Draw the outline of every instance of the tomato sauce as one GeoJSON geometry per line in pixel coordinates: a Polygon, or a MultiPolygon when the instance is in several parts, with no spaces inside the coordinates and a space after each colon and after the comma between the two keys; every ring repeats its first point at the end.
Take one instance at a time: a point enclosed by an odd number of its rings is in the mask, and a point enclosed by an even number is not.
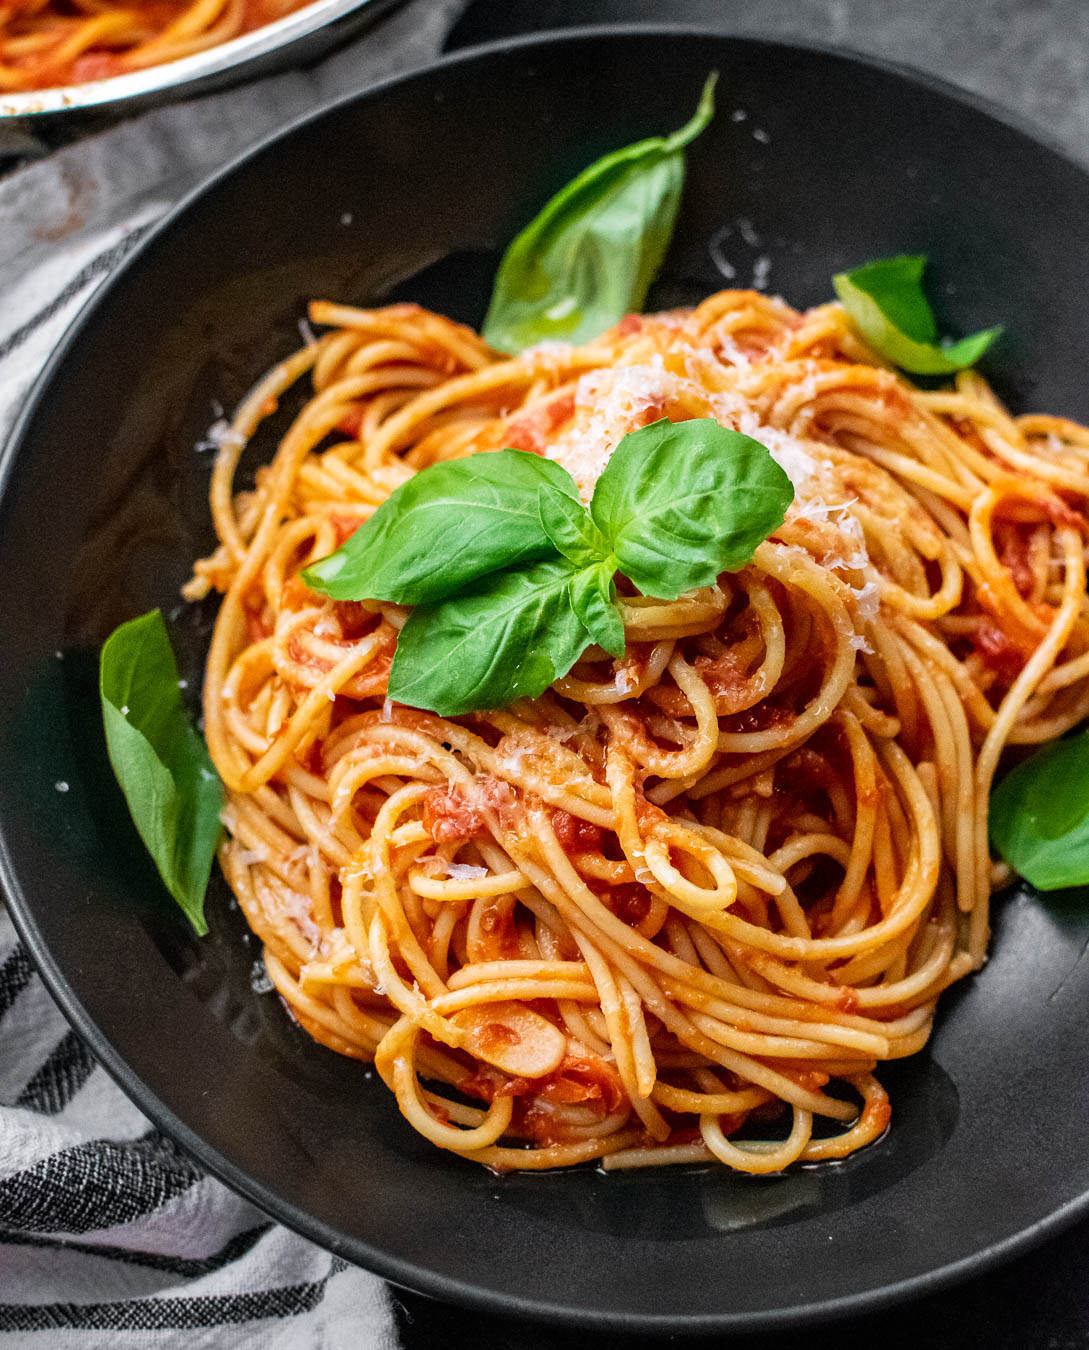
{"type": "Polygon", "coordinates": [[[599,850],[603,837],[603,830],[596,825],[575,816],[563,809],[556,809],[552,816],[552,825],[561,847],[568,856],[599,850]]]}
{"type": "Polygon", "coordinates": [[[632,927],[636,927],[645,920],[650,910],[652,898],[647,888],[639,883],[633,882],[610,886],[601,897],[602,901],[615,916],[632,927]]]}
{"type": "Polygon", "coordinates": [[[556,398],[532,412],[509,423],[504,434],[504,446],[525,451],[544,457],[547,451],[549,437],[566,421],[570,419],[574,411],[574,393],[568,393],[556,398]]]}
{"type": "Polygon", "coordinates": [[[995,672],[1004,683],[1012,685],[1025,665],[1025,652],[995,622],[983,618],[971,636],[971,643],[987,667],[995,672]]]}

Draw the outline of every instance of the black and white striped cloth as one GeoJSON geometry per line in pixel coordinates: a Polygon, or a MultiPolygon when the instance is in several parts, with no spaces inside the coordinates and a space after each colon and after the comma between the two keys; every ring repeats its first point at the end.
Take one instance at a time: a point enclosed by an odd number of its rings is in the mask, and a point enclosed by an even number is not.
{"type": "MultiPolygon", "coordinates": [[[[0,1344],[32,1350],[145,1350],[228,1350],[252,1346],[267,1350],[372,1350],[396,1344],[399,1310],[382,1282],[286,1230],[204,1173],[137,1110],[95,1061],[56,1008],[0,905],[0,1344]]],[[[321,66],[142,117],[67,147],[0,180],[0,444],[42,366],[82,304],[172,203],[199,179],[272,128],[332,95],[428,60],[437,52],[458,0],[413,0],[321,66]]]]}
{"type": "Polygon", "coordinates": [[[258,1346],[265,1350],[363,1350],[390,1344],[395,1312],[382,1282],[284,1229],[204,1173],[135,1108],[92,1057],[55,1007],[6,915],[0,912],[0,1331],[3,1344],[47,1349],[114,1350],[126,1346],[195,1350],[258,1346]]]}

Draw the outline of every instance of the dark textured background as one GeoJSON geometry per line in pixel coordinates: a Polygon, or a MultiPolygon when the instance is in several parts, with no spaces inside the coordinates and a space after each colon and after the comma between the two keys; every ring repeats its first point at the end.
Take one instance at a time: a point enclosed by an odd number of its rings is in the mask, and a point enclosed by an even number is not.
{"type": "Polygon", "coordinates": [[[918,68],[979,94],[1025,119],[1089,165],[1089,4],[1084,0],[471,0],[451,33],[451,41],[464,44],[510,33],[569,24],[669,19],[696,23],[733,33],[839,45],[918,68]]]}

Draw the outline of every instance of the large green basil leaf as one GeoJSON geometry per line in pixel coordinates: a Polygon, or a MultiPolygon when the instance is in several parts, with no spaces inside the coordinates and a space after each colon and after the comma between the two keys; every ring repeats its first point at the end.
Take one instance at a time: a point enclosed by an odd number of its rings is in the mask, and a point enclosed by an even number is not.
{"type": "Polygon", "coordinates": [[[120,626],[105,642],[100,656],[100,693],[109,757],[135,824],[166,885],[200,935],[207,932],[203,903],[221,825],[223,789],[200,735],[191,724],[181,700],[176,663],[161,611],[155,610],[120,626]]]}
{"type": "Polygon", "coordinates": [[[989,824],[991,843],[1013,869],[1042,891],[1089,884],[1089,729],[1045,746],[1006,775],[990,795],[989,824]]]}
{"type": "Polygon", "coordinates": [[[790,480],[761,443],[706,418],[674,423],[663,419],[622,438],[596,485],[589,511],[617,559],[620,570],[646,595],[670,600],[691,589],[712,584],[721,572],[736,569],[750,561],[756,546],[781,524],[794,494],[790,480]]]}
{"type": "Polygon", "coordinates": [[[541,488],[577,499],[577,489],[569,474],[555,462],[521,450],[505,449],[429,466],[399,487],[339,550],[305,569],[303,579],[310,588],[338,600],[380,600],[406,604],[430,604],[449,596],[497,569],[515,567],[550,554],[553,547],[541,523],[537,500],[541,488]]]}
{"type": "Polygon", "coordinates": [[[841,303],[868,343],[893,364],[910,373],[925,375],[943,375],[973,366],[1003,329],[993,327],[955,342],[939,338],[936,321],[921,284],[927,258],[916,255],[905,255],[869,263],[834,277],[833,284],[841,303]]]}
{"type": "Polygon", "coordinates": [[[400,632],[389,680],[388,695],[398,703],[431,710],[445,716],[502,707],[522,697],[536,697],[570,669],[592,642],[572,602],[572,586],[577,574],[565,558],[554,558],[515,570],[496,573],[479,582],[471,591],[433,606],[416,608],[400,632]]]}
{"type": "Polygon", "coordinates": [[[491,346],[513,354],[547,339],[579,343],[591,340],[631,311],[640,309],[650,284],[660,268],[672,236],[684,181],[684,148],[706,127],[714,113],[713,94],[717,73],[707,78],[693,119],[673,135],[646,139],[602,157],[560,190],[510,244],[500,264],[482,333],[491,346]]]}

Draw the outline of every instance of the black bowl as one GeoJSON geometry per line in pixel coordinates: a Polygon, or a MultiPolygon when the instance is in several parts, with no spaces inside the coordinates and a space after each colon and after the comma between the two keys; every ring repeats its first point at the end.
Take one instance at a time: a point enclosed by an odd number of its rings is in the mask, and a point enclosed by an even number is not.
{"type": "Polygon", "coordinates": [[[982,1269],[1089,1209],[1089,963],[1086,907],[1017,893],[999,903],[990,965],[947,999],[930,1049],[886,1071],[896,1114],[888,1136],[852,1159],[758,1180],[707,1168],[664,1173],[494,1176],[417,1139],[370,1072],[315,1045],[251,979],[257,948],[218,878],[209,903],[212,936],[198,942],[167,898],[130,824],[105,760],[95,683],[98,644],[117,622],[158,603],[168,611],[190,691],[195,693],[211,610],[180,605],[176,590],[212,538],[205,498],[210,456],[193,448],[221,405],[232,405],[267,364],[293,347],[308,296],[363,302],[410,297],[472,323],[481,319],[499,249],[558,186],[601,152],[686,121],[708,69],[721,70],[718,118],[692,148],[680,227],[651,304],[686,302],[723,284],[723,259],[745,285],[755,271],[799,307],[827,299],[835,270],[896,251],[928,252],[942,319],[956,332],[1005,322],[987,370],[1012,405],[1087,418],[1089,180],[1067,160],[958,95],[900,72],[833,53],[681,31],[633,29],[515,42],[468,54],[336,105],[263,145],[190,199],[155,232],[88,309],[52,363],[7,453],[0,519],[0,703],[6,711],[0,756],[1,872],[21,930],[68,1016],[139,1106],[221,1177],[285,1223],[392,1280],[431,1294],[508,1312],[625,1329],[706,1330],[779,1325],[876,1306],[982,1269]]]}

